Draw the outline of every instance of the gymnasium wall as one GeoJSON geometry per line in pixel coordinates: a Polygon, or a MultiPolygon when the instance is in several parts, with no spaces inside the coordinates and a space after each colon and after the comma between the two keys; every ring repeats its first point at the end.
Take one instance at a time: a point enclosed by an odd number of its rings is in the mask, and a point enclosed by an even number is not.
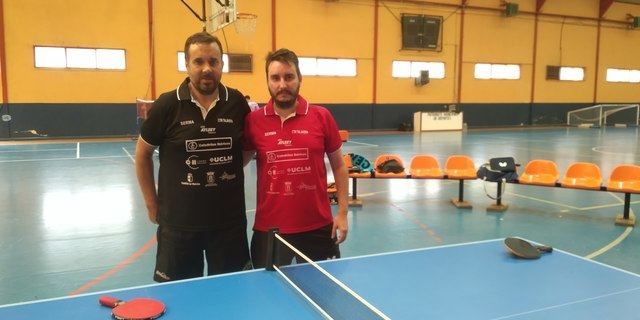
{"type": "MultiPolygon", "coordinates": [[[[443,110],[445,105],[456,104],[465,112],[465,121],[470,127],[562,124],[569,110],[600,103],[640,103],[640,84],[610,83],[605,81],[605,68],[640,69],[640,29],[629,29],[624,23],[628,14],[640,16],[640,5],[614,2],[599,21],[600,0],[547,0],[536,17],[536,0],[509,0],[519,4],[520,14],[506,18],[500,0],[468,0],[464,9],[459,6],[464,0],[336,0],[237,0],[238,11],[258,14],[256,33],[248,36],[237,35],[233,25],[215,33],[222,40],[224,52],[251,54],[253,58],[253,73],[224,73],[223,82],[242,91],[262,104],[268,100],[263,60],[269,51],[282,47],[291,48],[300,56],[357,59],[357,77],[303,77],[301,93],[310,101],[327,106],[334,114],[341,128],[359,130],[396,129],[401,122],[410,122],[414,111],[443,110]],[[401,50],[401,13],[412,13],[443,16],[442,51],[401,50]],[[436,61],[445,63],[445,79],[432,79],[426,86],[416,87],[412,80],[391,77],[391,65],[393,60],[436,61]],[[521,75],[519,80],[474,80],[473,71],[475,63],[513,63],[521,66],[521,75]],[[545,80],[546,65],[580,66],[585,68],[585,80],[577,82],[545,80]]],[[[108,136],[136,135],[137,129],[135,98],[153,99],[163,92],[174,89],[187,75],[177,70],[176,52],[182,51],[187,36],[202,29],[202,25],[180,0],[0,0],[3,16],[4,54],[6,82],[0,82],[1,114],[10,114],[13,120],[0,123],[0,139],[31,137],[108,136]],[[126,71],[65,70],[34,68],[34,45],[126,49],[126,71]]],[[[185,0],[196,12],[201,13],[202,0],[185,0]]]]}

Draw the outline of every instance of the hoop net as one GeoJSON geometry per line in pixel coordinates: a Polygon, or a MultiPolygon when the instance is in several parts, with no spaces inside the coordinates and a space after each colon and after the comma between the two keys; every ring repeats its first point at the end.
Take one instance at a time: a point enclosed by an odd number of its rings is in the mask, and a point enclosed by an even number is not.
{"type": "Polygon", "coordinates": [[[257,21],[257,15],[249,13],[237,13],[236,18],[234,25],[237,34],[241,36],[251,36],[255,33],[257,21]]]}

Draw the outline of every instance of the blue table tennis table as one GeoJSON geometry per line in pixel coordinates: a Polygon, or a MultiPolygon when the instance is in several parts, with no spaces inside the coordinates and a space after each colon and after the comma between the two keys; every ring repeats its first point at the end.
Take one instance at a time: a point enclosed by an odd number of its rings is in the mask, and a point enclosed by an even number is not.
{"type": "MultiPolygon", "coordinates": [[[[505,251],[501,239],[327,261],[320,263],[322,267],[392,319],[640,319],[640,313],[637,309],[640,298],[640,276],[635,274],[557,250],[536,260],[518,260],[505,251]]],[[[251,271],[110,291],[106,293],[125,300],[137,297],[149,297],[161,300],[167,305],[167,312],[159,319],[324,319],[321,314],[276,272],[260,269],[251,271]]],[[[103,292],[47,300],[0,306],[0,319],[110,319],[111,309],[98,305],[98,298],[103,292]]],[[[325,298],[345,300],[342,296],[330,296],[325,298]]]]}

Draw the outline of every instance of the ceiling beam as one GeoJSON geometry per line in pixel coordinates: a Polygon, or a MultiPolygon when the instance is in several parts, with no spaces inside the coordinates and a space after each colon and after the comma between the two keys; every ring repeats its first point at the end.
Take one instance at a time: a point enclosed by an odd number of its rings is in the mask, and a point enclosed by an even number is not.
{"type": "Polygon", "coordinates": [[[600,7],[599,14],[599,18],[602,18],[610,7],[613,4],[614,0],[600,0],[600,7]]]}

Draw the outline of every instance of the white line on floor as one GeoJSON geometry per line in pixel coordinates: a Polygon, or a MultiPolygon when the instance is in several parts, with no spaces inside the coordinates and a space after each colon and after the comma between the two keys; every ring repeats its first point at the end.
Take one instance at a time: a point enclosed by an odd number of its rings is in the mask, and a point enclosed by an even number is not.
{"type": "MultiPolygon", "coordinates": [[[[633,229],[633,227],[632,226],[628,226],[623,233],[619,236],[613,241],[602,248],[590,254],[585,256],[586,259],[592,259],[604,253],[605,253],[623,241],[630,233],[633,229]]],[[[609,194],[615,198],[622,203],[624,203],[624,201],[615,194],[609,192],[609,194]]],[[[630,209],[630,215],[634,214],[632,209],[630,209]]]]}
{"type": "Polygon", "coordinates": [[[122,149],[132,161],[135,165],[135,160],[133,156],[123,147],[122,148],[122,149]]]}

